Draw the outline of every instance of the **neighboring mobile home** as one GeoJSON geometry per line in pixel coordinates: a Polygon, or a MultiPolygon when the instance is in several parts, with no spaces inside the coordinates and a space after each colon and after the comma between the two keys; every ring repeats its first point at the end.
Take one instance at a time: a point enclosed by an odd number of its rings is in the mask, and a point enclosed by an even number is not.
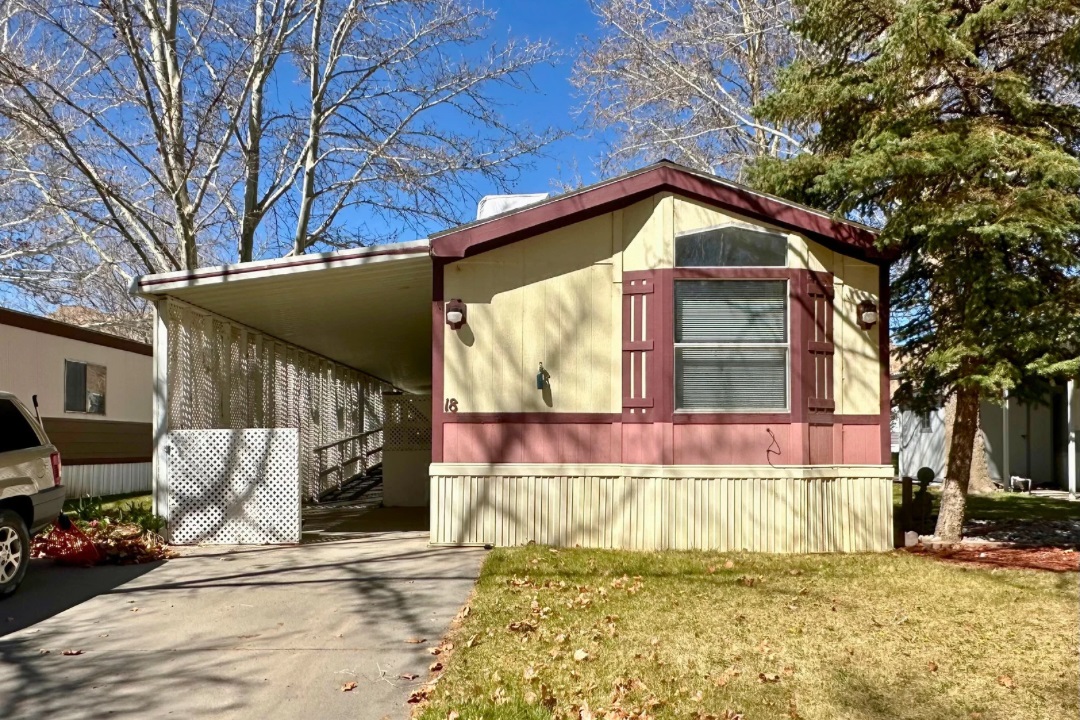
{"type": "MultiPolygon", "coordinates": [[[[1077,425],[1080,420],[1080,400],[1073,380],[1052,389],[1043,402],[1021,402],[1015,396],[1002,405],[983,400],[980,412],[980,434],[984,455],[974,458],[972,465],[972,480],[981,472],[984,481],[976,484],[987,488],[991,483],[1006,487],[1013,476],[1032,480],[1032,487],[1067,491],[1074,500],[1077,496],[1079,453],[1076,441],[1077,425]]],[[[952,420],[954,399],[943,407],[923,414],[905,410],[899,413],[900,438],[899,463],[900,474],[914,477],[922,466],[931,468],[938,478],[945,478],[948,453],[947,429],[952,420]]]]}
{"type": "Polygon", "coordinates": [[[0,390],[14,393],[30,408],[32,396],[37,395],[44,428],[62,456],[64,484],[70,497],[149,491],[151,487],[152,346],[46,318],[0,308],[0,390]]]}
{"type": "Polygon", "coordinates": [[[295,541],[300,487],[312,498],[381,455],[387,504],[429,504],[432,543],[548,544],[636,548],[714,548],[788,552],[882,550],[892,547],[888,348],[888,258],[876,249],[871,230],[664,161],[621,177],[408,243],[143,277],[134,289],[157,304],[155,499],[176,540],[295,541]]]}

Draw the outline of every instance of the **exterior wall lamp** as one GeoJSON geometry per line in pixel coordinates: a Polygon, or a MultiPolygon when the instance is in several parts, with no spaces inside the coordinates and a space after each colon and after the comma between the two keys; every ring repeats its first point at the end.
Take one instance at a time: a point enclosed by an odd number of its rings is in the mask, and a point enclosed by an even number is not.
{"type": "Polygon", "coordinates": [[[869,330],[878,322],[879,316],[876,304],[872,301],[868,300],[863,300],[857,306],[857,324],[863,330],[869,330]]]}
{"type": "Polygon", "coordinates": [[[445,320],[452,330],[457,330],[467,323],[467,308],[465,303],[460,299],[451,299],[446,303],[445,320]]]}

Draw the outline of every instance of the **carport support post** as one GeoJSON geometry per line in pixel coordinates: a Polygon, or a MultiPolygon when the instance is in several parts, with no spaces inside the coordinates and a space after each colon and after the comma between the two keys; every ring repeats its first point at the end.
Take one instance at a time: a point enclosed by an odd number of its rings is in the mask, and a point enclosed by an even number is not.
{"type": "Polygon", "coordinates": [[[153,322],[153,429],[152,486],[153,512],[168,520],[167,441],[169,428],[168,397],[168,298],[161,298],[154,303],[153,322]]]}

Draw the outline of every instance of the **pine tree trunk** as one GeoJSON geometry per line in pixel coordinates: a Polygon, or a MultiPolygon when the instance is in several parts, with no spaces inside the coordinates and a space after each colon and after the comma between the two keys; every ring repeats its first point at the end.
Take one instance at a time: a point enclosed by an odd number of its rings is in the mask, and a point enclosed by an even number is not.
{"type": "Polygon", "coordinates": [[[978,429],[980,403],[979,392],[974,388],[964,388],[957,391],[955,408],[956,415],[950,444],[948,463],[935,534],[941,541],[956,542],[961,539],[971,470],[974,440],[978,429]]]}
{"type": "MultiPolygon", "coordinates": [[[[997,491],[997,487],[991,477],[989,465],[987,461],[987,451],[985,435],[982,430],[981,417],[981,402],[980,411],[976,416],[978,420],[978,425],[973,436],[973,442],[971,466],[969,476],[968,495],[987,494],[997,491]]],[[[956,400],[954,396],[945,406],[945,453],[944,464],[948,466],[952,437],[956,422],[956,400]]]]}

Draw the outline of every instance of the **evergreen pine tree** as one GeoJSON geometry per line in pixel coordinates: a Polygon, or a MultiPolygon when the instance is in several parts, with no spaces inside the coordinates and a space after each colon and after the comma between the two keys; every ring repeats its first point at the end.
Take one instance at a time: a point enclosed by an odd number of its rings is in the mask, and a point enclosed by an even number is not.
{"type": "Polygon", "coordinates": [[[892,279],[893,334],[906,363],[901,395],[918,409],[956,395],[956,418],[936,534],[953,542],[960,537],[981,398],[1000,401],[1005,392],[1038,394],[1055,375],[1076,375],[1080,318],[1080,4],[1074,0],[804,0],[805,15],[795,28],[817,51],[787,70],[758,113],[771,122],[816,124],[820,130],[809,153],[790,160],[763,160],[751,171],[757,187],[881,227],[880,243],[899,252],[892,279]]]}

